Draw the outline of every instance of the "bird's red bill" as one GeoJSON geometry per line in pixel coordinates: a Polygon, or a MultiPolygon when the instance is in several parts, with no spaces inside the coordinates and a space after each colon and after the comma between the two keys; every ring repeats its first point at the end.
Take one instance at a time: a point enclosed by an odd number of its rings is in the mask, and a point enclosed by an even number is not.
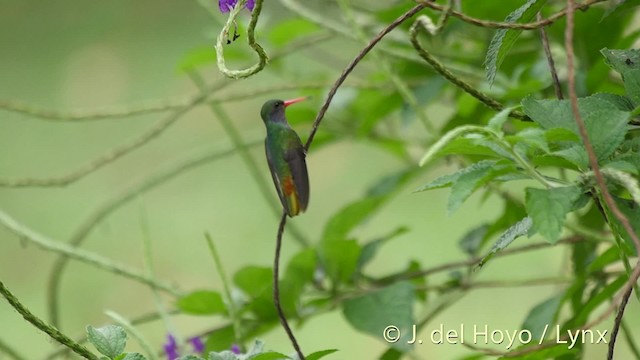
{"type": "Polygon", "coordinates": [[[301,97],[297,98],[284,101],[285,108],[286,107],[288,107],[290,105],[303,101],[308,99],[308,97],[301,97]]]}

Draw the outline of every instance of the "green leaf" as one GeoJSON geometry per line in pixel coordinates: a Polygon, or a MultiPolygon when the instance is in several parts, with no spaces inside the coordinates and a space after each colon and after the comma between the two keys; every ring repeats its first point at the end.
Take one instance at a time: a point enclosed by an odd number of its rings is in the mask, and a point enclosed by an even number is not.
{"type": "Polygon", "coordinates": [[[480,267],[490,260],[491,257],[496,253],[502,250],[511,244],[515,239],[519,237],[527,234],[531,228],[533,224],[531,218],[527,216],[510,227],[504,232],[501,235],[493,246],[489,253],[482,259],[478,265],[480,267]]]}
{"type": "Polygon", "coordinates": [[[219,353],[215,353],[213,352],[209,353],[209,355],[208,360],[240,360],[240,358],[230,351],[227,350],[219,353]]]}
{"type": "Polygon", "coordinates": [[[473,256],[477,254],[481,246],[489,228],[489,224],[484,223],[472,229],[466,233],[458,243],[459,247],[466,253],[471,256],[473,256]]]}
{"type": "MultiPolygon", "coordinates": [[[[486,78],[491,86],[495,78],[497,70],[501,65],[510,49],[511,49],[522,32],[522,29],[498,29],[490,42],[485,61],[486,78]]],[[[532,20],[536,14],[545,4],[547,0],[528,0],[525,4],[511,13],[506,17],[505,22],[513,23],[520,22],[528,22],[532,20]]]]}
{"type": "Polygon", "coordinates": [[[513,107],[509,107],[502,110],[495,115],[489,120],[488,124],[488,128],[491,129],[497,133],[502,133],[502,128],[507,119],[508,119],[509,115],[513,109],[513,107]]]}
{"type": "Polygon", "coordinates": [[[618,277],[612,282],[608,284],[598,293],[589,297],[589,299],[582,306],[578,314],[565,324],[565,327],[572,328],[576,328],[585,324],[591,313],[603,303],[613,298],[617,291],[625,285],[628,276],[624,274],[618,277]]]}
{"type": "Polygon", "coordinates": [[[507,136],[506,140],[515,145],[523,143],[527,144],[536,149],[539,149],[547,153],[550,151],[547,141],[546,136],[546,132],[539,128],[530,127],[523,130],[512,136],[507,136]]]}
{"type": "Polygon", "coordinates": [[[115,358],[123,352],[127,341],[127,335],[122,327],[115,325],[108,325],[98,328],[88,325],[86,328],[87,336],[87,340],[96,347],[99,352],[111,359],[115,358]]]}
{"type": "Polygon", "coordinates": [[[554,244],[558,241],[564,222],[566,216],[573,208],[574,203],[578,200],[582,192],[577,186],[562,187],[546,189],[527,188],[526,191],[525,201],[528,214],[532,218],[534,229],[546,238],[550,243],[554,244]]]}
{"type": "MultiPolygon", "coordinates": [[[[580,352],[577,346],[570,349],[565,343],[537,350],[527,354],[517,356],[517,357],[507,355],[503,357],[498,358],[498,360],[507,360],[511,359],[526,360],[542,360],[555,359],[559,360],[564,359],[578,359],[581,357],[576,357],[580,352]]],[[[535,340],[531,343],[514,349],[513,352],[518,352],[530,346],[535,346],[535,340]]]]}
{"type": "Polygon", "coordinates": [[[491,180],[494,176],[505,174],[504,170],[510,167],[504,164],[494,164],[490,166],[491,161],[476,163],[464,169],[471,169],[460,175],[452,187],[448,203],[448,213],[451,214],[456,211],[469,196],[471,196],[474,191],[491,180]],[[483,165],[477,166],[477,165],[482,163],[483,165]]]}
{"type": "Polygon", "coordinates": [[[322,242],[331,242],[340,241],[346,239],[351,230],[370,216],[383,203],[384,199],[383,197],[368,197],[350,204],[340,210],[331,217],[324,229],[323,239],[322,242]]]}
{"type": "Polygon", "coordinates": [[[269,292],[272,287],[273,270],[269,267],[248,266],[241,269],[233,275],[234,283],[244,292],[248,295],[253,298],[259,297],[263,294],[269,292]]]}
{"type": "Polygon", "coordinates": [[[177,301],[176,305],[182,312],[194,315],[203,315],[226,314],[227,310],[221,295],[217,291],[199,290],[190,293],[182,297],[177,301]]]}
{"type": "MultiPolygon", "coordinates": [[[[624,139],[627,128],[627,121],[631,113],[619,110],[615,104],[595,96],[578,99],[579,110],[586,127],[589,139],[599,160],[603,160],[611,156],[624,139]]],[[[536,100],[530,96],[524,99],[522,103],[524,112],[544,129],[561,128],[567,129],[579,135],[569,100],[536,100]]],[[[574,160],[581,158],[573,156],[574,160]]]]}
{"type": "Polygon", "coordinates": [[[299,17],[296,17],[291,19],[279,22],[274,26],[270,28],[269,35],[268,37],[270,42],[280,47],[289,43],[297,38],[313,33],[319,30],[319,26],[309,21],[303,19],[299,17]]]}
{"type": "MultiPolygon", "coordinates": [[[[343,302],[343,313],[349,323],[358,330],[374,336],[378,339],[382,340],[383,331],[390,325],[394,325],[400,329],[400,334],[410,334],[413,322],[413,316],[414,288],[409,282],[399,282],[389,286],[354,298],[348,299],[343,302]]],[[[406,341],[398,341],[391,346],[402,350],[408,350],[410,347],[406,341]]]]}
{"type": "Polygon", "coordinates": [[[276,352],[264,352],[262,353],[250,356],[249,356],[245,359],[249,360],[280,360],[291,359],[290,357],[280,353],[276,352]]]}
{"type": "Polygon", "coordinates": [[[462,176],[469,173],[484,173],[489,171],[496,165],[497,161],[491,160],[482,160],[467,167],[459,170],[454,173],[445,175],[437,178],[431,182],[424,185],[417,189],[413,192],[419,192],[436,189],[447,187],[451,186],[457,182],[460,178],[462,176]]]}
{"type": "Polygon", "coordinates": [[[357,268],[360,270],[368,263],[372,260],[381,246],[388,241],[409,231],[406,227],[401,227],[396,229],[390,233],[367,243],[363,246],[358,260],[357,268]]]}
{"type": "Polygon", "coordinates": [[[326,349],[328,350],[323,350],[312,353],[306,356],[306,360],[318,360],[330,354],[334,353],[338,351],[337,349],[326,349]]]}
{"type": "Polygon", "coordinates": [[[616,106],[619,110],[626,111],[634,111],[635,107],[632,101],[628,97],[616,94],[608,93],[597,93],[592,95],[592,97],[599,98],[607,101],[611,103],[616,106]]]}
{"type": "Polygon", "coordinates": [[[341,241],[325,242],[320,244],[319,253],[325,267],[326,272],[335,284],[340,283],[349,283],[356,271],[361,249],[358,243],[354,240],[343,240],[341,241]]]}
{"type": "Polygon", "coordinates": [[[206,351],[223,351],[231,348],[235,341],[234,329],[232,325],[228,325],[217,329],[213,331],[207,336],[206,345],[206,351]]]}
{"type": "Polygon", "coordinates": [[[618,13],[625,12],[634,11],[632,8],[640,5],[640,0],[620,0],[614,5],[609,7],[603,16],[601,21],[608,17],[618,13]]]}
{"type": "MultiPolygon", "coordinates": [[[[530,331],[534,339],[540,339],[546,327],[550,327],[554,323],[564,296],[565,295],[557,295],[546,300],[532,308],[526,318],[521,328],[530,331]]],[[[551,332],[547,331],[548,335],[551,332]]]]}
{"type": "Polygon", "coordinates": [[[636,107],[640,104],[640,49],[614,50],[605,48],[600,51],[604,56],[606,60],[605,62],[614,70],[621,74],[627,95],[636,107]]]}
{"type": "MultiPolygon", "coordinates": [[[[146,357],[139,353],[132,353],[129,352],[121,354],[122,357],[118,356],[117,360],[146,360],[146,357]]],[[[201,360],[203,359],[198,357],[199,358],[196,359],[201,360]]]]}
{"type": "Polygon", "coordinates": [[[205,360],[201,357],[196,355],[190,354],[188,355],[182,356],[177,360],[205,360]]]}

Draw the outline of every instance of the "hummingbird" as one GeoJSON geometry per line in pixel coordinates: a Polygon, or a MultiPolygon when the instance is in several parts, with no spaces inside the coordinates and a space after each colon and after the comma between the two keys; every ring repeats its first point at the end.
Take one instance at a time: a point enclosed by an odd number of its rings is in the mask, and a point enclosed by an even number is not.
{"type": "Polygon", "coordinates": [[[289,217],[295,216],[306,210],[309,200],[309,178],[305,159],[306,151],[297,133],[291,128],[286,119],[285,110],[288,106],[306,99],[305,97],[288,100],[270,100],[264,103],[261,110],[261,116],[266,127],[265,152],[270,171],[280,200],[284,209],[289,217]]]}

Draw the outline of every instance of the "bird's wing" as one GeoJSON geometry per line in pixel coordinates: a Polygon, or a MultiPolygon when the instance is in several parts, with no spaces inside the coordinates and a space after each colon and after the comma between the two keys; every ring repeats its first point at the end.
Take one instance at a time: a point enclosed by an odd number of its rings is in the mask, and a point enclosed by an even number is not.
{"type": "Polygon", "coordinates": [[[284,157],[288,164],[292,175],[300,205],[300,207],[303,211],[306,210],[309,200],[310,189],[308,172],[305,158],[306,156],[304,149],[300,141],[296,135],[297,145],[291,149],[286,151],[284,157]]]}
{"type": "Polygon", "coordinates": [[[267,140],[265,138],[265,151],[268,164],[273,181],[275,186],[277,190],[278,196],[286,212],[289,213],[289,209],[288,204],[285,198],[281,181],[278,177],[277,172],[272,162],[272,157],[270,153],[269,148],[267,144],[267,140]]]}

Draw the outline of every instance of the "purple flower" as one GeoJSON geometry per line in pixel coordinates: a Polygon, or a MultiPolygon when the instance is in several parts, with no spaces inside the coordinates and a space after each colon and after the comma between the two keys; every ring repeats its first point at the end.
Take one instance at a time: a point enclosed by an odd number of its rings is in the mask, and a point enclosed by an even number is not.
{"type": "MultiPolygon", "coordinates": [[[[224,13],[228,12],[232,9],[234,8],[238,1],[239,0],[218,0],[219,4],[219,8],[222,13],[224,13]]],[[[245,6],[248,10],[252,11],[255,5],[255,0],[248,0],[245,6]]]]}
{"type": "Polygon", "coordinates": [[[190,338],[189,341],[192,345],[194,352],[197,353],[201,354],[204,352],[205,348],[205,346],[201,339],[202,338],[195,336],[197,337],[190,338]]]}
{"type": "Polygon", "coordinates": [[[233,344],[231,348],[231,352],[233,352],[235,354],[241,354],[241,352],[240,348],[237,344],[233,344]]]}
{"type": "Polygon", "coordinates": [[[164,344],[164,350],[167,356],[167,360],[175,360],[179,358],[178,347],[176,341],[172,334],[168,334],[168,338],[167,343],[164,344]]]}

